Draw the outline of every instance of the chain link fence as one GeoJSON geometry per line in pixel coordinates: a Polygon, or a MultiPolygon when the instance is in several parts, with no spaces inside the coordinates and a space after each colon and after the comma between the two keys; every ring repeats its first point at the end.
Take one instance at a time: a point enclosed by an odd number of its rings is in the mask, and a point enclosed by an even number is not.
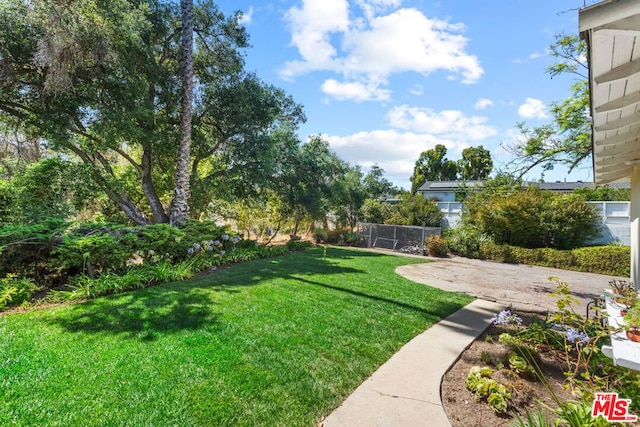
{"type": "Polygon", "coordinates": [[[425,246],[425,242],[429,235],[441,235],[441,227],[431,227],[409,226],[384,224],[362,223],[358,223],[357,230],[359,241],[365,242],[367,248],[379,248],[409,253],[424,255],[426,250],[425,246]]]}

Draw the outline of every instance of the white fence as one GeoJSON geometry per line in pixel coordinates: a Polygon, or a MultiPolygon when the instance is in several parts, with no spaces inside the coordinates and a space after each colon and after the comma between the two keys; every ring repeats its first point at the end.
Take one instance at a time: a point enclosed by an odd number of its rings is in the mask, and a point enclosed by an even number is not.
{"type": "MultiPolygon", "coordinates": [[[[630,245],[630,202],[626,201],[596,201],[587,203],[594,205],[601,218],[600,235],[589,243],[595,244],[606,244],[618,241],[625,245],[630,245]]],[[[436,202],[443,215],[442,228],[453,228],[458,224],[461,218],[463,209],[463,203],[459,202],[436,202]]]]}

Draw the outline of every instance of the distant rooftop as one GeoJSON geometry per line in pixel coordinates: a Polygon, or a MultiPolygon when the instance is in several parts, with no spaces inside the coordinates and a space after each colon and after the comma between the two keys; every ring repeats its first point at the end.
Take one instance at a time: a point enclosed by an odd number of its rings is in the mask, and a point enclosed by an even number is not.
{"type": "MultiPolygon", "coordinates": [[[[419,192],[452,191],[462,188],[480,188],[484,186],[484,181],[426,181],[418,190],[419,192]]],[[[529,182],[524,184],[538,187],[542,190],[563,191],[572,191],[581,188],[591,188],[595,185],[591,182],[582,182],[584,181],[570,182],[557,181],[555,182],[545,182],[541,183],[535,182],[529,182]]],[[[617,182],[608,184],[609,187],[616,188],[630,188],[630,183],[626,182],[617,182]]]]}

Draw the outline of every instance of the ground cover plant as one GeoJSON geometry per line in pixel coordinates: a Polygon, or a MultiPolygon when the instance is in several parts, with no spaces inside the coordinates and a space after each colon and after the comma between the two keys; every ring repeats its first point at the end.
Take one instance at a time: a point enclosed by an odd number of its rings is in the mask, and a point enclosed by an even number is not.
{"type": "Polygon", "coordinates": [[[470,297],[444,292],[408,281],[393,272],[397,266],[422,260],[331,247],[319,248],[235,265],[188,280],[90,300],[84,303],[0,316],[0,425],[230,425],[315,425],[409,339],[470,301],[470,297]]]}
{"type": "Polygon", "coordinates": [[[569,284],[555,279],[557,286],[555,294],[557,309],[551,313],[518,313],[507,310],[496,314],[491,328],[461,355],[460,361],[444,376],[442,390],[444,407],[454,426],[550,426],[555,425],[576,427],[612,425],[601,416],[595,418],[590,415],[596,392],[617,392],[621,398],[631,399],[629,407],[632,414],[640,412],[640,374],[630,369],[614,366],[613,361],[602,353],[601,346],[609,340],[610,329],[601,323],[599,316],[587,318],[583,316],[584,310],[569,293],[569,284]]]}

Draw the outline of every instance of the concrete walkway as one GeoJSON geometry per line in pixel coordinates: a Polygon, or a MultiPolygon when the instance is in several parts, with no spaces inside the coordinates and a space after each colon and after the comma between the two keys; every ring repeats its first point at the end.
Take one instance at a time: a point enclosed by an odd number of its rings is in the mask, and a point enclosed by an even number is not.
{"type": "Polygon", "coordinates": [[[320,424],[325,427],[411,427],[415,426],[436,427],[449,427],[450,423],[444,411],[440,394],[441,378],[457,360],[460,355],[490,324],[490,319],[501,310],[509,306],[530,311],[543,311],[555,309],[555,299],[548,295],[556,289],[548,277],[556,277],[569,283],[570,292],[585,306],[591,299],[600,295],[613,277],[548,268],[522,265],[505,264],[461,258],[433,259],[432,263],[407,265],[397,268],[397,272],[410,280],[447,290],[466,293],[479,298],[416,337],[404,346],[363,383],[332,413],[320,424]]]}
{"type": "Polygon", "coordinates": [[[442,427],[450,425],[442,405],[440,394],[441,378],[456,361],[461,353],[489,326],[491,317],[504,308],[501,304],[478,299],[448,317],[416,337],[404,346],[363,383],[331,414],[320,424],[325,427],[384,427],[410,427],[415,426],[442,427]]]}
{"type": "Polygon", "coordinates": [[[553,276],[568,283],[570,292],[582,304],[577,313],[585,314],[587,302],[602,295],[603,291],[609,288],[609,280],[614,279],[629,280],[628,278],[618,277],[520,264],[509,264],[456,257],[443,259],[429,258],[434,262],[407,265],[396,268],[397,273],[413,281],[445,290],[464,293],[480,298],[496,302],[522,310],[531,311],[556,310],[556,299],[550,295],[555,291],[556,284],[548,279],[553,276]]]}

